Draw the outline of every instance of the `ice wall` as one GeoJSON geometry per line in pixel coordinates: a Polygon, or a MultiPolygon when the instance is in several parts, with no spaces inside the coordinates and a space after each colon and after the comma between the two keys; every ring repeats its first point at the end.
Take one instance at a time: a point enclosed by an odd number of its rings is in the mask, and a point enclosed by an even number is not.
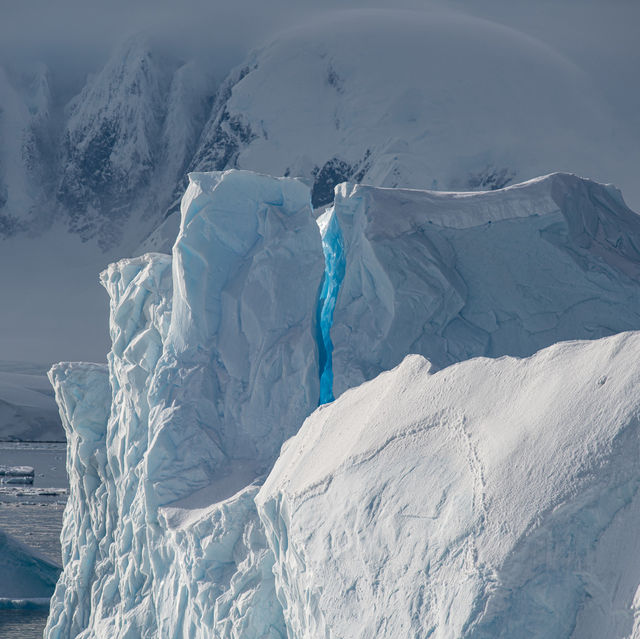
{"type": "Polygon", "coordinates": [[[396,365],[409,353],[423,354],[438,368],[476,356],[528,355],[559,340],[600,337],[640,327],[640,254],[636,247],[640,229],[640,218],[626,207],[617,189],[567,174],[555,174],[494,192],[451,193],[379,188],[349,184],[337,186],[334,215],[343,234],[346,269],[337,299],[331,331],[335,396],[396,365]]]}
{"type": "Polygon", "coordinates": [[[272,559],[254,504],[254,480],[270,468],[281,445],[318,404],[319,390],[315,313],[323,269],[321,239],[311,213],[309,191],[296,181],[233,171],[193,175],[182,205],[183,220],[172,258],[156,253],[111,265],[101,276],[110,297],[111,350],[108,383],[103,367],[98,375],[91,365],[63,365],[50,373],[70,438],[71,495],[63,535],[73,542],[64,559],[64,573],[58,585],[46,633],[47,639],[117,637],[247,637],[274,639],[285,636],[281,607],[274,595],[272,559]],[[87,463],[73,444],[87,429],[86,416],[92,415],[87,463]],[[86,379],[86,369],[99,380],[86,379]]]}
{"type": "Polygon", "coordinates": [[[637,534],[640,517],[638,458],[640,451],[640,364],[640,333],[634,331],[595,341],[559,343],[528,358],[473,359],[434,373],[428,361],[416,355],[316,411],[288,443],[256,499],[276,557],[274,569],[290,638],[340,637],[390,639],[418,637],[473,639],[524,638],[620,639],[640,636],[640,541],[637,534]]]}

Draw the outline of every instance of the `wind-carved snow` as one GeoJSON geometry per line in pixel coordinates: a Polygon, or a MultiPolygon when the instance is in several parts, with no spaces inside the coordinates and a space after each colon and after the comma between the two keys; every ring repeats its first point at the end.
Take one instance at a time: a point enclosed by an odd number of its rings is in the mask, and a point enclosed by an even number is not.
{"type": "Polygon", "coordinates": [[[640,451],[638,385],[640,381],[640,332],[591,341],[556,344],[527,359],[473,359],[434,373],[428,361],[417,355],[408,356],[401,365],[318,409],[288,443],[256,499],[276,558],[274,569],[289,635],[297,639],[321,637],[378,638],[421,637],[469,639],[547,637],[590,639],[640,637],[640,612],[636,596],[640,583],[640,542],[636,533],[640,514],[638,455],[640,451]]]}
{"type": "Polygon", "coordinates": [[[337,188],[334,214],[343,234],[346,270],[336,303],[332,328],[334,384],[334,396],[398,364],[410,352],[424,355],[438,368],[475,356],[528,355],[559,340],[600,337],[640,327],[640,254],[636,248],[640,229],[640,218],[627,208],[616,189],[566,174],[555,174],[501,190],[479,193],[445,193],[368,187],[345,184],[337,188]]]}
{"type": "Polygon", "coordinates": [[[92,415],[97,469],[87,473],[101,480],[79,484],[83,472],[73,467],[76,451],[70,450],[71,497],[62,538],[80,540],[64,558],[64,572],[54,598],[46,635],[50,639],[123,636],[250,637],[273,639],[286,636],[271,569],[273,560],[254,506],[255,479],[270,469],[283,442],[318,404],[319,390],[315,313],[323,266],[320,235],[311,213],[308,188],[297,181],[238,172],[193,175],[182,205],[183,220],[172,258],[157,253],[113,264],[101,275],[111,299],[110,323],[113,346],[109,356],[109,386],[92,384],[97,396],[88,396],[76,388],[80,382],[62,375],[67,366],[52,371],[52,379],[71,443],[84,431],[81,416],[92,415]],[[112,399],[111,411],[94,410],[112,399]],[[77,403],[68,409],[68,395],[77,403]]]}

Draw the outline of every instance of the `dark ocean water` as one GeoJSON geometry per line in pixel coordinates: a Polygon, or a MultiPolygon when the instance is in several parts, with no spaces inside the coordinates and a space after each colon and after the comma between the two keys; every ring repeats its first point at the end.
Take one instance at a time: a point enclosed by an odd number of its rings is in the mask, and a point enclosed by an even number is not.
{"type": "MultiPolygon", "coordinates": [[[[0,464],[20,466],[25,465],[33,467],[35,472],[33,485],[0,485],[0,528],[57,563],[61,563],[60,535],[64,508],[66,500],[67,479],[65,465],[66,444],[0,442],[0,464]]],[[[49,610],[0,610],[0,639],[41,639],[49,610]]]]}

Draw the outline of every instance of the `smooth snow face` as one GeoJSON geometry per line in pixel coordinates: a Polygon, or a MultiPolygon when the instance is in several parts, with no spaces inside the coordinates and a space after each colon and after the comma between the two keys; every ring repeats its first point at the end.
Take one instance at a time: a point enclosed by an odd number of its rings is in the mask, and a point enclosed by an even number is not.
{"type": "Polygon", "coordinates": [[[220,93],[191,164],[192,170],[220,170],[230,166],[281,175],[303,176],[314,181],[313,196],[314,207],[332,201],[334,185],[347,180],[380,186],[468,190],[492,189],[554,171],[572,171],[604,181],[614,181],[626,159],[608,136],[613,124],[582,71],[547,46],[513,30],[481,20],[455,15],[393,11],[351,11],[285,33],[251,56],[227,80],[220,93]]]}
{"type": "Polygon", "coordinates": [[[296,180],[233,172],[193,176],[183,202],[183,220],[173,257],[151,254],[113,264],[100,277],[111,298],[109,376],[87,381],[84,365],[54,367],[51,375],[70,443],[71,504],[66,512],[63,539],[78,540],[64,556],[64,572],[55,595],[46,635],[48,639],[122,637],[251,637],[269,639],[285,636],[282,612],[274,592],[273,559],[256,512],[254,478],[270,468],[283,442],[317,405],[319,393],[315,314],[323,267],[320,233],[310,211],[309,190],[296,180]],[[87,416],[92,414],[90,447],[74,449],[82,440],[87,416]],[[82,455],[89,450],[94,453],[87,462],[82,455]]]}
{"type": "Polygon", "coordinates": [[[627,333],[596,341],[559,343],[529,358],[473,359],[434,374],[427,360],[417,355],[408,356],[399,367],[341,396],[336,402],[319,408],[288,443],[256,499],[276,557],[274,569],[290,638],[342,637],[394,639],[417,636],[474,638],[570,637],[580,639],[639,637],[637,598],[640,542],[636,533],[640,516],[637,463],[640,451],[638,385],[640,381],[640,333],[627,333]]]}
{"type": "Polygon", "coordinates": [[[182,496],[231,470],[234,460],[253,463],[255,477],[269,470],[284,440],[296,432],[303,419],[317,405],[319,396],[318,357],[315,329],[315,313],[324,264],[320,236],[310,208],[308,187],[293,179],[280,179],[232,170],[224,173],[192,174],[182,204],[182,224],[173,252],[173,310],[167,340],[150,393],[158,411],[152,424],[149,477],[158,484],[158,498],[162,504],[182,496]]]}
{"type": "Polygon", "coordinates": [[[617,190],[566,174],[556,174],[501,190],[482,193],[442,193],[341,185],[337,190],[334,213],[343,235],[346,270],[337,299],[331,331],[335,396],[399,363],[410,352],[422,354],[438,368],[475,356],[528,355],[559,340],[600,337],[640,327],[640,258],[634,238],[640,236],[640,218],[627,208],[617,190]]]}

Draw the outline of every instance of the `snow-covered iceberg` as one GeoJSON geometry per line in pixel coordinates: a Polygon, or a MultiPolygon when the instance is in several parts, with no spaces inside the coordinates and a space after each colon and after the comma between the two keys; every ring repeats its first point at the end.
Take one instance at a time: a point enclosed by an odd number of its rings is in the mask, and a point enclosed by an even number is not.
{"type": "Polygon", "coordinates": [[[434,373],[428,361],[416,355],[315,412],[286,447],[256,499],[276,557],[274,571],[290,637],[310,639],[318,637],[383,638],[417,637],[481,639],[551,637],[594,639],[640,636],[640,543],[637,533],[640,517],[638,457],[640,453],[640,333],[632,332],[590,342],[568,342],[554,345],[529,358],[473,359],[434,373]]]}
{"type": "MultiPolygon", "coordinates": [[[[111,349],[107,365],[58,364],[50,373],[69,443],[70,496],[63,528],[63,571],[52,602],[46,638],[161,637],[266,639],[369,636],[407,637],[434,629],[442,636],[483,637],[513,618],[514,637],[530,622],[530,599],[547,615],[538,627],[551,633],[569,627],[588,593],[594,600],[594,624],[610,620],[614,634],[630,619],[626,590],[610,605],[628,611],[619,618],[598,611],[597,587],[609,587],[596,573],[607,548],[603,534],[633,487],[627,462],[634,456],[633,431],[621,424],[634,411],[629,391],[635,368],[613,373],[634,359],[635,334],[587,344],[558,346],[528,359],[477,360],[447,368],[452,362],[478,355],[526,355],[566,337],[596,337],[640,326],[637,243],[639,223],[614,189],[563,174],[490,193],[445,194],[346,185],[339,189],[334,209],[317,221],[312,216],[310,190],[299,181],[238,171],[193,174],[182,204],[182,222],[172,257],[156,253],[117,262],[101,274],[110,298],[111,349]],[[601,413],[591,435],[585,420],[600,396],[599,410],[620,403],[612,423],[601,413]],[[538,575],[545,540],[527,534],[553,532],[549,573],[538,575]],[[572,578],[575,557],[584,558],[585,575],[595,575],[588,591],[572,578]],[[345,468],[372,474],[329,492],[345,468]],[[542,597],[551,583],[559,584],[565,613],[542,597]],[[417,352],[398,369],[350,392],[343,392],[417,352]],[[502,474],[516,486],[531,476],[532,487],[504,495],[502,474]],[[332,382],[339,400],[314,412],[298,435],[283,447],[320,403],[331,400],[332,382]],[[417,508],[425,490],[437,497],[432,511],[417,508]],[[415,466],[385,454],[400,447],[415,466]],[[560,381],[575,367],[585,368],[560,389],[560,381]],[[618,441],[627,447],[617,476],[618,441]],[[423,587],[413,576],[437,575],[423,587]],[[587,386],[593,395],[583,411],[587,386]],[[259,488],[281,454],[264,488],[259,488]],[[492,432],[483,419],[499,424],[492,432]]],[[[620,548],[635,552],[623,535],[620,548]]]]}
{"type": "Polygon", "coordinates": [[[555,174],[500,190],[477,193],[453,193],[379,188],[347,184],[338,187],[333,212],[342,235],[325,232],[325,243],[339,244],[346,264],[337,295],[330,334],[333,345],[334,395],[397,365],[409,352],[424,355],[438,368],[476,356],[528,355],[559,340],[596,338],[640,327],[640,250],[640,218],[626,206],[617,189],[567,174],[555,174]]]}

